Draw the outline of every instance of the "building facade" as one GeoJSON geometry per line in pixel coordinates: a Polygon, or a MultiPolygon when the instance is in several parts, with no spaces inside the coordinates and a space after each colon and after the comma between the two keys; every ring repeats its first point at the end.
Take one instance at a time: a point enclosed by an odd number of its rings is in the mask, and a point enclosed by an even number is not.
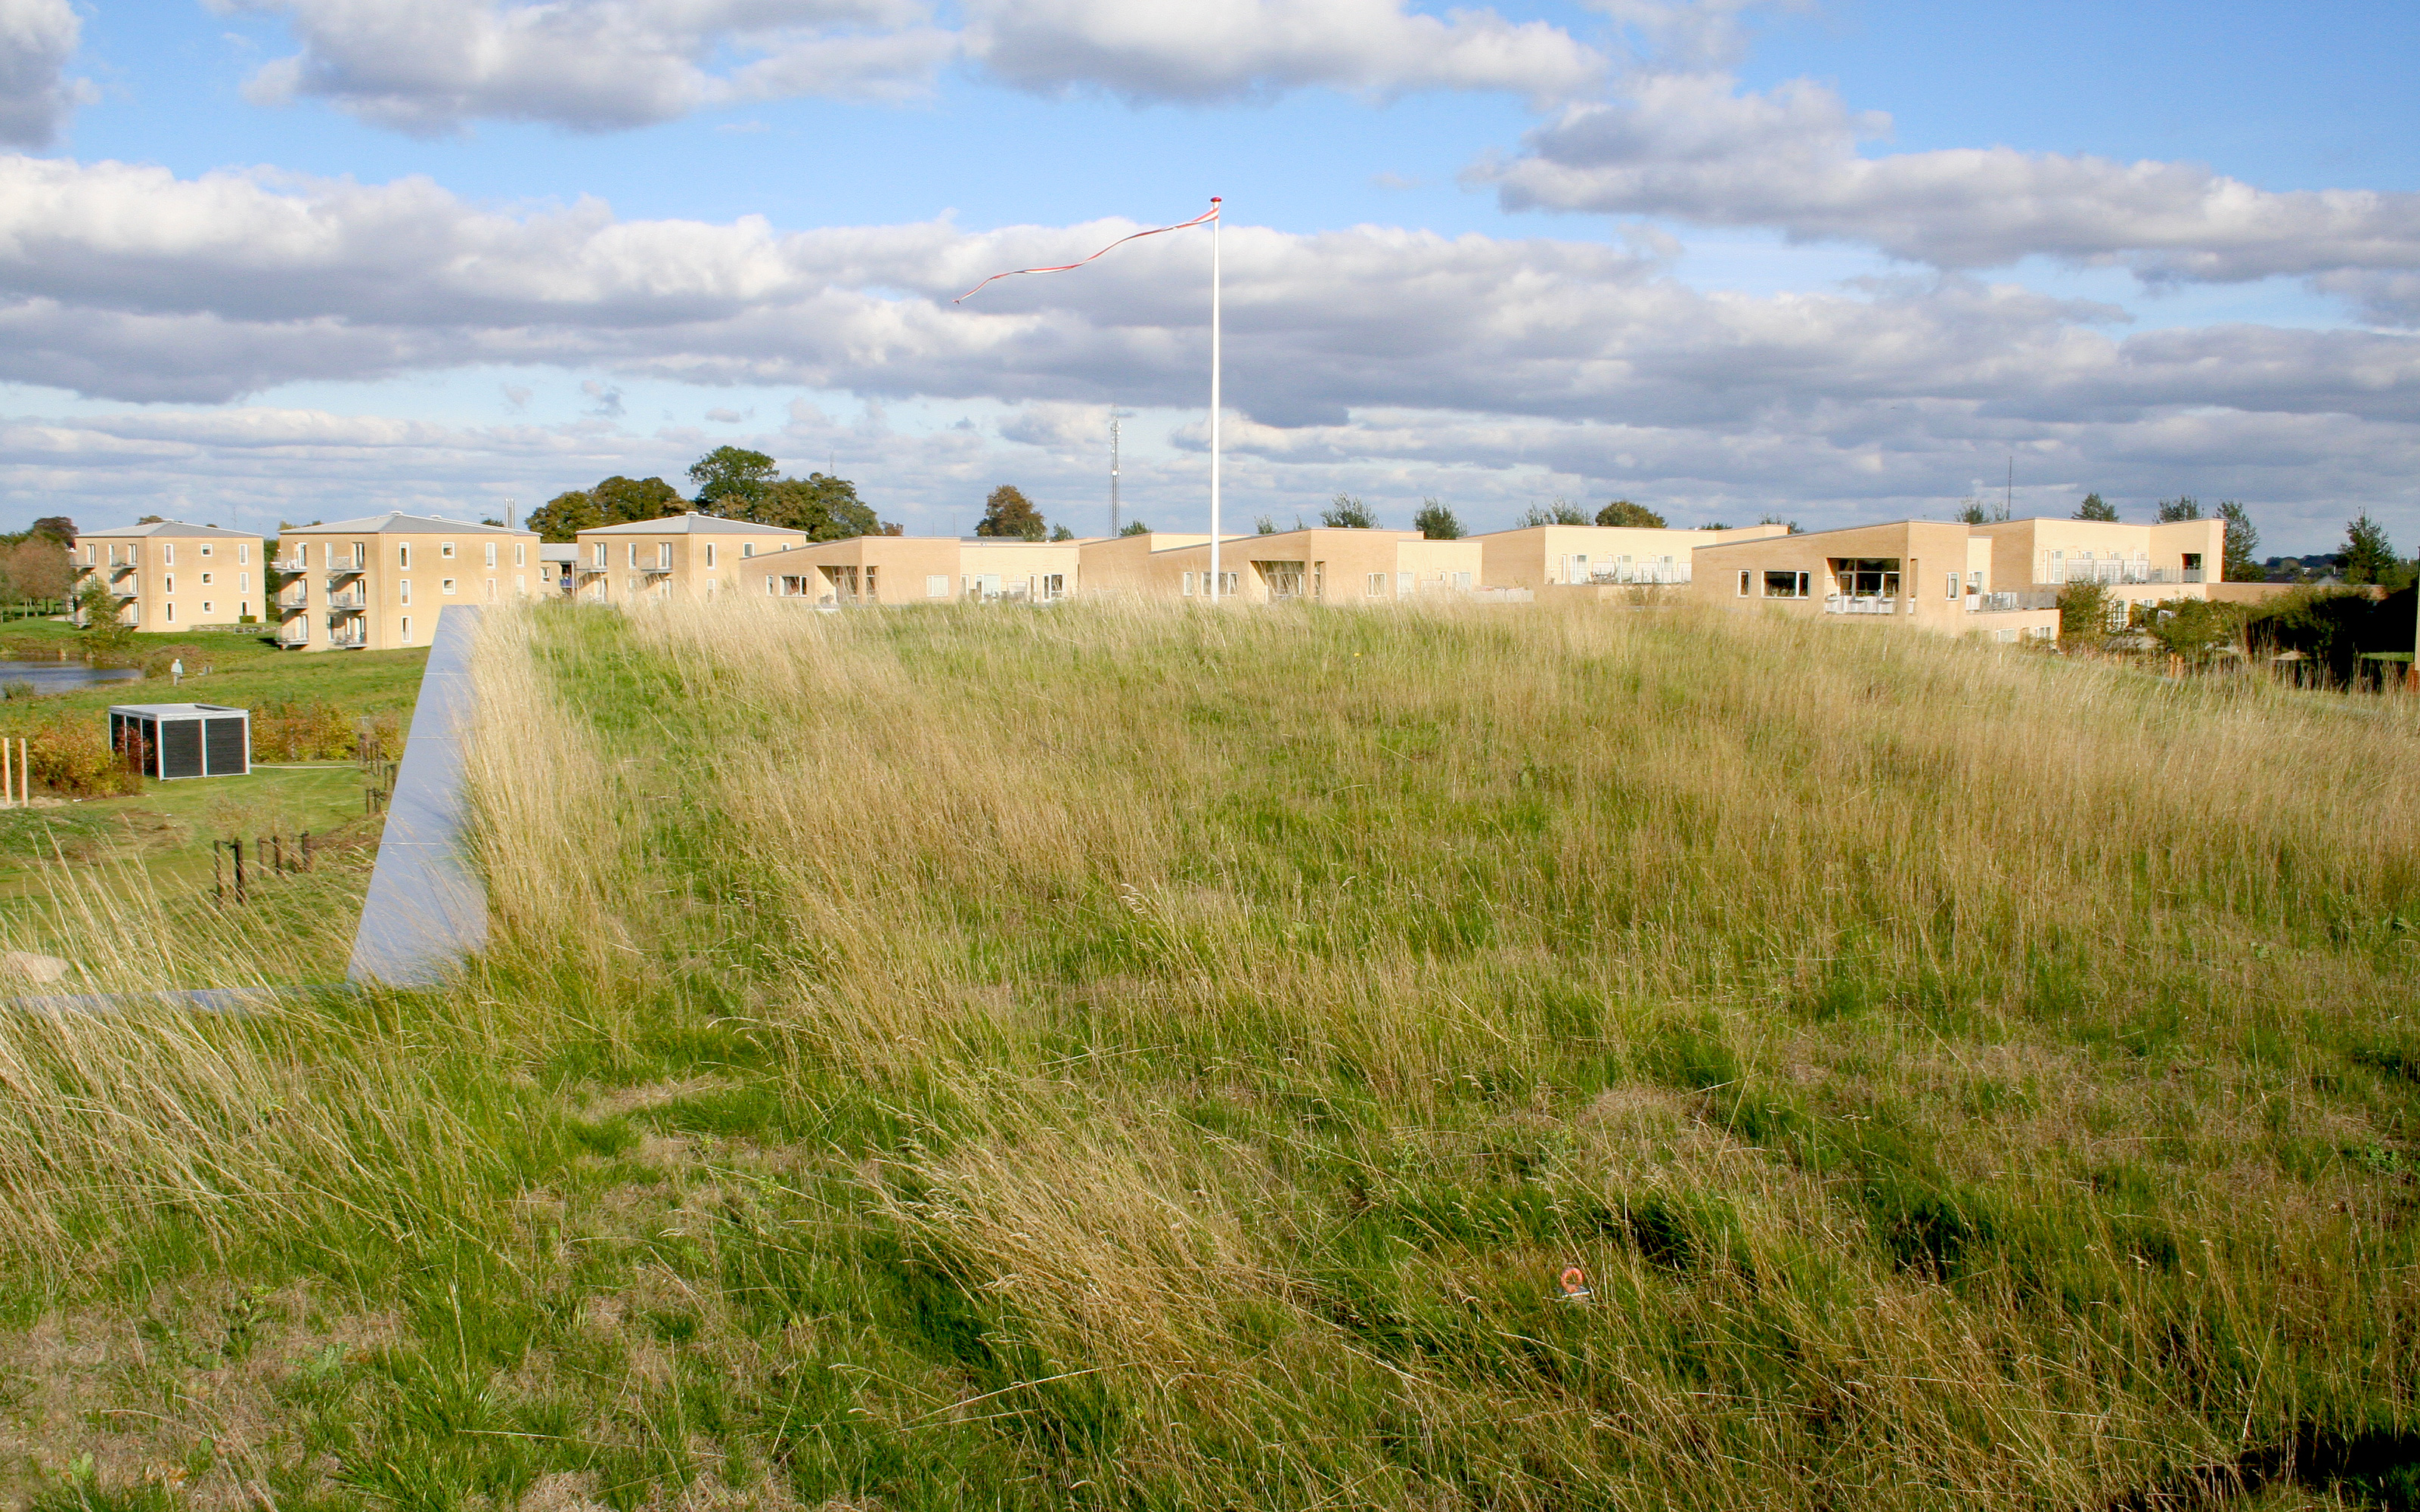
{"type": "MultiPolygon", "coordinates": [[[[1471,591],[1482,586],[1482,548],[1477,540],[1427,540],[1419,532],[1317,527],[1272,533],[1223,537],[1219,543],[1218,596],[1252,603],[1297,600],[1333,605],[1401,601],[1423,594],[1471,591]]],[[[1087,591],[1131,593],[1156,598],[1207,598],[1213,590],[1208,537],[1159,535],[1108,539],[1084,544],[1087,591]]]]}
{"type": "Polygon", "coordinates": [[[1787,525],[1764,525],[1718,531],[1546,524],[1471,536],[1482,547],[1481,579],[1488,587],[1538,589],[1574,587],[1681,586],[1691,582],[1696,550],[1706,547],[1788,534],[1787,525]]]}
{"type": "Polygon", "coordinates": [[[572,597],[582,602],[624,604],[676,596],[713,596],[723,592],[763,592],[762,580],[774,575],[756,566],[756,558],[800,550],[814,543],[806,532],[692,513],[579,532],[572,564],[572,597]]]}
{"type": "MultiPolygon", "coordinates": [[[[115,598],[119,621],[146,633],[174,633],[200,628],[231,627],[259,614],[267,591],[269,543],[257,534],[164,521],[78,534],[69,548],[73,575],[70,596],[80,596],[93,582],[104,583],[115,598]]],[[[81,606],[74,610],[76,624],[86,623],[81,606]]]]}
{"type": "Polygon", "coordinates": [[[534,532],[399,513],[283,530],[273,568],[278,644],[291,650],[388,649],[427,645],[441,609],[450,604],[489,604],[544,594],[549,571],[534,532]]]}

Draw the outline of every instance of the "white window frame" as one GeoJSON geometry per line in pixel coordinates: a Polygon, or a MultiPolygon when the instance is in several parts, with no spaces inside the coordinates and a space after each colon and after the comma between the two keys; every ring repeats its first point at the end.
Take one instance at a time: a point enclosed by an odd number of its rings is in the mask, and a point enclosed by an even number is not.
{"type": "Polygon", "coordinates": [[[457,593],[457,580],[451,577],[441,579],[441,594],[445,596],[454,596],[457,593]]]}
{"type": "Polygon", "coordinates": [[[210,558],[213,554],[213,547],[209,544],[204,544],[199,548],[199,555],[204,558],[210,558]]]}
{"type": "Polygon", "coordinates": [[[1737,596],[1751,597],[1751,579],[1754,569],[1741,569],[1738,574],[1737,596]]]}
{"type": "Polygon", "coordinates": [[[403,570],[409,570],[411,564],[411,543],[398,543],[398,567],[403,570]]]}
{"type": "Polygon", "coordinates": [[[456,557],[456,543],[449,540],[441,542],[441,560],[450,560],[456,557]]]}
{"type": "Polygon", "coordinates": [[[174,550],[174,543],[163,543],[163,565],[173,566],[175,561],[174,550]]]}
{"type": "Polygon", "coordinates": [[[716,543],[707,542],[705,548],[706,560],[705,565],[710,570],[716,568],[718,562],[718,548],[716,543]]]}
{"type": "Polygon", "coordinates": [[[1951,601],[1957,601],[1962,597],[1962,579],[1959,573],[1954,572],[1947,574],[1947,587],[1946,597],[1951,601]]]}
{"type": "Polygon", "coordinates": [[[411,582],[409,579],[398,579],[398,605],[408,607],[411,603],[411,582]]]}
{"type": "Polygon", "coordinates": [[[200,576],[203,586],[209,586],[213,585],[214,574],[206,570],[200,576]]]}
{"type": "Polygon", "coordinates": [[[172,594],[176,591],[174,584],[174,577],[172,573],[164,576],[163,582],[163,593],[172,594]]]}
{"type": "MultiPolygon", "coordinates": [[[[930,598],[938,598],[944,599],[950,596],[948,575],[927,574],[925,579],[925,597],[930,598]]],[[[771,579],[768,578],[768,591],[771,579]]]]}
{"type": "Polygon", "coordinates": [[[1194,596],[1196,575],[1193,571],[1187,571],[1183,575],[1181,596],[1194,596]]]}
{"type": "Polygon", "coordinates": [[[498,551],[497,543],[491,540],[484,543],[484,564],[487,568],[493,569],[498,565],[498,551]]]}
{"type": "Polygon", "coordinates": [[[1377,598],[1385,596],[1387,579],[1388,575],[1381,571],[1366,574],[1365,597],[1377,598]]]}
{"type": "Polygon", "coordinates": [[[400,618],[399,625],[399,642],[408,644],[411,638],[411,617],[407,615],[400,618]]]}

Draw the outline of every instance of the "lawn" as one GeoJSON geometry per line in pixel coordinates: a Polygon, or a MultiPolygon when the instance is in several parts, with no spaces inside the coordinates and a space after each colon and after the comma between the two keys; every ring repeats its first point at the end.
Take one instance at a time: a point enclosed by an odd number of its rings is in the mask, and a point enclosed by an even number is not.
{"type": "Polygon", "coordinates": [[[161,889],[207,890],[213,882],[211,841],[241,839],[250,863],[257,838],[281,836],[290,851],[305,832],[331,844],[358,843],[365,826],[373,840],[378,826],[365,803],[362,772],[354,764],[319,763],[257,767],[248,776],[148,782],[140,795],[0,811],[0,900],[45,897],[59,868],[142,869],[161,889]]]}
{"type": "MultiPolygon", "coordinates": [[[[11,1019],[0,1031],[0,1458],[36,1506],[1343,1508],[2413,1506],[2420,1494],[2420,804],[2415,702],[2296,693],[2253,678],[2189,683],[1885,627],[1711,618],[1609,605],[1209,611],[1097,604],[814,616],[741,598],[624,616],[538,608],[486,617],[470,773],[495,934],[454,989],[304,998],[254,1019],[11,1019]]],[[[99,980],[205,971],[302,981],[318,913],[179,913],[134,898],[58,916],[99,980]]]]}

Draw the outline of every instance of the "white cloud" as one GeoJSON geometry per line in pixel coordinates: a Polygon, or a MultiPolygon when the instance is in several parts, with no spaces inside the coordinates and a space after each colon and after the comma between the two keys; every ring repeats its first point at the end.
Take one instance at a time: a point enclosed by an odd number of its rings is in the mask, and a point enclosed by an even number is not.
{"type": "MultiPolygon", "coordinates": [[[[2398,518],[2420,462],[2420,338],[2371,331],[2230,326],[2127,333],[2122,311],[1948,274],[1769,297],[1696,291],[1668,276],[1656,246],[1440,235],[1373,225],[1304,235],[1237,224],[1226,229],[1228,397],[1238,411],[1238,496],[1453,487],[1500,501],[1518,477],[1547,476],[1575,495],[1599,484],[1691,500],[1762,500],[1807,511],[1961,495],[1987,455],[2039,454],[2033,472],[2101,486],[2371,504],[2398,518]]],[[[1071,260],[1135,227],[1122,222],[964,232],[943,222],[782,233],[762,222],[619,221],[598,202],[513,213],[472,206],[418,178],[382,185],[0,157],[0,378],[119,400],[217,403],[293,380],[363,380],[483,364],[559,371],[590,400],[589,431],[626,450],[676,446],[623,436],[616,405],[655,413],[666,384],[781,386],[886,402],[1014,407],[912,489],[952,488],[1005,438],[1032,468],[1096,452],[1092,416],[1109,401],[1198,415],[1206,390],[1205,242],[1190,233],[1139,242],[1078,272],[996,285],[964,306],[948,301],[989,271],[1071,260]]],[[[159,430],[113,421],[99,447],[159,443],[159,430]]],[[[406,440],[396,448],[442,472],[454,441],[406,440]]],[[[925,455],[939,441],[891,439],[879,450],[925,455]]],[[[41,472],[29,440],[17,466],[41,472]]]]}
{"type": "Polygon", "coordinates": [[[80,20],[68,0],[0,0],[0,144],[29,147],[46,147],[55,137],[75,107],[90,99],[88,85],[67,78],[64,69],[80,43],[80,20]]]}
{"type": "Polygon", "coordinates": [[[1559,27],[1541,22],[1511,23],[1491,9],[1455,9],[1443,19],[1409,10],[1401,0],[1196,0],[1192,3],[1144,4],[1132,0],[972,0],[969,50],[997,77],[1017,87],[1045,92],[1093,86],[1138,102],[1227,100],[1322,85],[1385,97],[1423,89],[1507,91],[1543,102],[1572,98],[1602,79],[1606,59],[1559,27]]]}
{"type": "Polygon", "coordinates": [[[1495,185],[1506,207],[1675,217],[1705,224],[1778,227],[1793,239],[1870,244],[1895,256],[1947,269],[1991,269],[2037,254],[2074,263],[2124,265],[2147,278],[2231,281],[2361,270],[2420,270],[2420,194],[2347,190],[2270,193],[2192,163],[2111,160],[1994,147],[1860,156],[1858,146],[1888,135],[1887,116],[1848,110],[1833,91],[1801,80],[1767,93],[1742,92],[1729,75],[1711,73],[1640,73],[1623,80],[1618,100],[1575,105],[1527,136],[1521,155],[1474,166],[1466,181],[1495,185]]]}
{"type": "Polygon", "coordinates": [[[799,96],[884,100],[922,95],[949,62],[967,55],[1011,86],[1046,93],[1092,86],[1138,101],[1212,101],[1326,86],[1380,98],[1430,89],[1508,91],[1543,103],[1574,98],[1602,79],[1605,59],[1561,29],[1542,22],[1511,23],[1490,9],[1455,10],[1441,18],[1406,9],[1404,0],[1199,0],[1187,4],[1107,0],[973,0],[966,32],[935,22],[924,0],[221,0],[286,17],[302,47],[256,70],[245,92],[257,104],[318,98],[371,123],[420,135],[454,132],[481,118],[547,121],[582,131],[630,129],[735,102],[799,96]]]}
{"type": "Polygon", "coordinates": [[[259,104],[318,97],[367,121],[415,134],[447,133],[479,118],[539,120],[584,131],[608,131],[651,124],[731,101],[800,94],[846,99],[894,99],[920,93],[957,48],[954,35],[926,23],[915,0],[237,0],[247,8],[285,14],[302,51],[262,67],[248,85],[247,95],[259,104]]]}

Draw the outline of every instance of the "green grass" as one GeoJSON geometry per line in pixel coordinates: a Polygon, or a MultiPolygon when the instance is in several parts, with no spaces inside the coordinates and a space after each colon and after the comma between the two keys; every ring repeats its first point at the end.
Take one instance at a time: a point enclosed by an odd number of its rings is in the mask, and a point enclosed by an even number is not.
{"type": "MultiPolygon", "coordinates": [[[[2420,1505],[2420,1038],[2409,1017],[2420,964],[2420,724],[2410,706],[2199,684],[1843,626],[1724,623],[1622,610],[1176,614],[1091,608],[799,617],[734,605],[490,617],[474,778],[498,933],[458,991],[322,1000],[256,1021],[19,1026],[0,1063],[0,1456],[40,1505],[493,1506],[538,1504],[1081,1507],[2420,1505]]],[[[240,949],[297,970],[252,914],[240,949]]]]}
{"type": "Polygon", "coordinates": [[[249,862],[257,838],[277,834],[290,844],[306,832],[334,843],[357,842],[365,826],[374,840],[377,825],[365,810],[360,768],[350,763],[258,766],[248,776],[147,782],[143,795],[0,811],[0,900],[47,896],[50,880],[63,868],[142,868],[161,888],[196,889],[211,885],[211,841],[242,838],[249,862]]]}

